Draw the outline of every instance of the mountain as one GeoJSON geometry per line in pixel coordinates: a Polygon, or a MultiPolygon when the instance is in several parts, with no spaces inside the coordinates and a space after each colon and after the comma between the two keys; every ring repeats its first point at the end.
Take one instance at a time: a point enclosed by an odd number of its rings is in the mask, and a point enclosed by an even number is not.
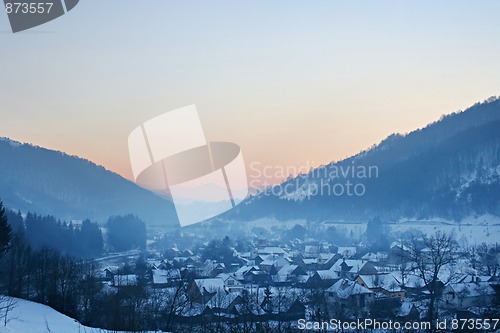
{"type": "Polygon", "coordinates": [[[149,225],[172,225],[177,224],[177,219],[172,202],[142,188],[112,172],[87,160],[28,144],[24,144],[4,138],[0,142],[0,198],[8,208],[25,212],[33,212],[44,215],[52,215],[65,220],[79,220],[87,218],[99,222],[104,222],[112,215],[122,215],[130,213],[137,215],[149,225]]]}
{"type": "Polygon", "coordinates": [[[270,216],[280,219],[304,218],[308,220],[365,221],[376,216],[391,220],[406,218],[424,219],[441,218],[460,220],[464,217],[489,213],[500,217],[500,98],[491,98],[465,110],[448,115],[422,129],[406,134],[393,134],[374,147],[344,160],[326,165],[291,179],[262,193],[251,197],[227,214],[227,218],[247,220],[270,216]]]}

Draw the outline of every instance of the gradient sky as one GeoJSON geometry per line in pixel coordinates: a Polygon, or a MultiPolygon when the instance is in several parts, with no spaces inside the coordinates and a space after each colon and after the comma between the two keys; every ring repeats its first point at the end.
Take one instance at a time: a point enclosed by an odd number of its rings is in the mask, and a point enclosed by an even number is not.
{"type": "Polygon", "coordinates": [[[82,0],[74,10],[59,19],[26,32],[12,34],[5,13],[0,12],[0,135],[87,158],[131,179],[126,136],[140,123],[164,112],[196,103],[208,140],[237,142],[242,148],[246,162],[272,166],[320,165],[352,155],[378,142],[393,132],[408,132],[448,114],[500,93],[500,1],[494,1],[266,1],[172,1],[82,0]]]}

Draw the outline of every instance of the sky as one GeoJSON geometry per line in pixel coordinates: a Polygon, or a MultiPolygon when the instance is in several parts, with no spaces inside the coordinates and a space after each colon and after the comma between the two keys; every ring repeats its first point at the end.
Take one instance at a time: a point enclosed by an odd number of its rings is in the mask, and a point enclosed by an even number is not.
{"type": "Polygon", "coordinates": [[[12,34],[5,12],[0,14],[0,136],[57,150],[89,159],[127,178],[132,178],[126,138],[137,125],[164,112],[196,103],[207,140],[233,142],[240,145],[249,171],[265,167],[283,168],[321,165],[353,155],[379,142],[392,133],[405,133],[420,128],[446,114],[460,110],[494,95],[500,95],[500,37],[499,1],[293,1],[175,1],[83,0],[71,12],[49,23],[21,33],[12,34]]]}

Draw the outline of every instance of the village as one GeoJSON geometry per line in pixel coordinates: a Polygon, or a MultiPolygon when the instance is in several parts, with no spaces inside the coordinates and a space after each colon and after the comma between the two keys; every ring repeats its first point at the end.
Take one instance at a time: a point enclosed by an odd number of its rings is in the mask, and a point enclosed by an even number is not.
{"type": "MultiPolygon", "coordinates": [[[[163,251],[150,251],[125,265],[100,265],[99,276],[104,286],[113,293],[141,286],[150,290],[170,312],[169,320],[177,324],[200,323],[223,325],[234,323],[256,323],[260,325],[271,325],[296,329],[298,320],[328,321],[334,318],[343,320],[365,318],[406,322],[414,322],[425,319],[438,319],[498,318],[500,299],[499,257],[497,245],[482,249],[463,249],[451,241],[441,248],[431,248],[444,245],[436,242],[427,247],[424,239],[402,240],[394,241],[384,250],[373,252],[363,243],[353,246],[339,246],[325,242],[306,242],[296,239],[288,242],[272,241],[257,237],[249,242],[248,251],[237,251],[227,238],[220,241],[205,242],[205,249],[191,249],[174,246],[163,251]],[[437,271],[432,268],[436,261],[442,262],[437,271]]],[[[432,239],[439,239],[439,234],[432,239]]]]}

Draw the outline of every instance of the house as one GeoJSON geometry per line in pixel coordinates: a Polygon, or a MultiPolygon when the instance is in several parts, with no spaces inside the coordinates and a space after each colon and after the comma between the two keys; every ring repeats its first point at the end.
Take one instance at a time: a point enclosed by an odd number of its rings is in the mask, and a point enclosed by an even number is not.
{"type": "Polygon", "coordinates": [[[361,274],[366,275],[377,274],[378,272],[373,263],[369,261],[358,260],[346,259],[340,259],[329,269],[339,273],[340,277],[344,278],[348,278],[354,280],[357,276],[361,274]]]}
{"type": "Polygon", "coordinates": [[[381,293],[387,297],[398,297],[402,301],[404,300],[405,294],[404,290],[401,288],[400,283],[392,274],[377,274],[373,275],[359,275],[356,279],[357,282],[364,287],[376,293],[381,293]]]}
{"type": "Polygon", "coordinates": [[[314,269],[317,265],[317,258],[303,258],[302,261],[302,265],[309,268],[310,269],[314,269]]]}
{"type": "Polygon", "coordinates": [[[304,257],[307,258],[317,258],[318,255],[321,251],[321,247],[316,245],[306,245],[304,251],[304,257]]]}
{"type": "Polygon", "coordinates": [[[179,269],[172,269],[168,270],[162,269],[152,269],[153,286],[158,288],[162,288],[174,285],[175,284],[181,279],[181,274],[179,269]]]}
{"type": "Polygon", "coordinates": [[[387,260],[388,256],[388,254],[384,252],[379,252],[375,253],[371,252],[369,252],[367,253],[361,257],[361,260],[371,261],[376,263],[387,260]]]}
{"type": "Polygon", "coordinates": [[[253,264],[256,265],[260,265],[262,262],[266,260],[268,255],[265,255],[261,254],[256,256],[255,257],[253,260],[253,264]]]}
{"type": "Polygon", "coordinates": [[[398,319],[404,322],[406,322],[415,321],[420,319],[420,313],[419,311],[413,302],[409,302],[405,301],[401,305],[396,315],[398,319]]]}
{"type": "Polygon", "coordinates": [[[268,315],[266,319],[271,320],[275,319],[286,320],[295,320],[300,318],[304,318],[306,306],[305,305],[306,298],[301,296],[301,289],[295,288],[265,287],[267,288],[260,288],[257,292],[258,296],[257,298],[260,302],[259,308],[263,310],[264,313],[268,315]]]}
{"type": "Polygon", "coordinates": [[[442,292],[442,299],[448,307],[463,309],[467,309],[471,307],[475,307],[488,306],[494,303],[496,295],[495,291],[489,283],[485,282],[478,282],[476,283],[467,282],[463,283],[451,283],[445,286],[442,292]]]}
{"type": "Polygon", "coordinates": [[[247,283],[253,283],[264,286],[265,285],[270,285],[272,282],[272,278],[270,274],[268,272],[260,270],[251,270],[244,275],[244,281],[247,283]]]}
{"type": "Polygon", "coordinates": [[[194,259],[194,257],[175,257],[172,262],[172,265],[177,268],[187,267],[195,265],[197,263],[194,259]]]}
{"type": "Polygon", "coordinates": [[[225,289],[224,281],[220,278],[208,278],[206,279],[193,279],[188,283],[187,292],[188,297],[191,302],[205,304],[219,291],[225,289]]]}
{"type": "Polygon", "coordinates": [[[257,266],[242,266],[235,272],[234,273],[234,278],[239,281],[245,281],[245,275],[248,273],[252,271],[257,271],[261,269],[257,266]]]}
{"type": "Polygon", "coordinates": [[[317,257],[317,266],[318,268],[327,269],[331,268],[335,262],[339,259],[341,259],[341,256],[337,254],[327,253],[319,253],[317,257]]]}
{"type": "Polygon", "coordinates": [[[388,258],[389,262],[395,263],[399,263],[403,260],[408,260],[409,254],[411,249],[407,246],[405,245],[401,242],[393,242],[390,247],[389,253],[388,254],[388,258]]]}
{"type": "Polygon", "coordinates": [[[356,247],[338,247],[337,252],[337,254],[341,255],[343,258],[347,259],[351,258],[356,255],[357,250],[356,247]]]}
{"type": "Polygon", "coordinates": [[[305,318],[305,315],[306,307],[301,300],[297,298],[290,306],[287,311],[285,317],[286,319],[291,320],[297,320],[301,318],[305,318]]]}
{"type": "Polygon", "coordinates": [[[313,288],[327,288],[336,282],[340,279],[340,274],[332,270],[318,270],[314,272],[314,274],[308,279],[307,283],[308,287],[313,288]]]}
{"type": "Polygon", "coordinates": [[[451,277],[450,282],[453,283],[470,283],[489,282],[494,282],[494,277],[491,276],[481,275],[461,274],[457,274],[451,277]]]}
{"type": "Polygon", "coordinates": [[[220,263],[215,260],[206,260],[202,266],[197,270],[199,276],[206,277],[216,277],[218,274],[223,273],[226,271],[226,267],[224,263],[220,263]]]}
{"type": "Polygon", "coordinates": [[[190,257],[194,256],[194,253],[189,249],[187,249],[183,251],[179,254],[179,256],[184,257],[190,257]]]}
{"type": "Polygon", "coordinates": [[[147,259],[146,263],[148,268],[151,269],[159,269],[162,264],[162,260],[156,259],[147,259]]]}
{"type": "Polygon", "coordinates": [[[222,273],[218,275],[215,277],[222,279],[227,290],[231,292],[240,291],[243,289],[243,284],[239,281],[232,275],[227,273],[222,273]]]}
{"type": "Polygon", "coordinates": [[[98,272],[97,277],[98,280],[103,281],[112,281],[114,275],[113,270],[112,268],[108,267],[107,267],[102,270],[98,272]]]}
{"type": "Polygon", "coordinates": [[[230,292],[225,290],[219,289],[208,301],[206,304],[206,308],[203,314],[222,315],[237,315],[236,305],[243,303],[243,298],[238,294],[240,293],[230,292]]]}
{"type": "Polygon", "coordinates": [[[293,302],[285,304],[279,302],[279,299],[274,298],[269,301],[264,299],[260,306],[268,315],[268,319],[289,320],[297,320],[301,318],[305,318],[306,307],[302,301],[297,297],[293,302]]]}
{"type": "Polygon", "coordinates": [[[125,287],[136,286],[138,283],[137,275],[133,274],[128,274],[130,275],[114,275],[113,278],[113,286],[118,287],[125,287]]]}
{"type": "Polygon", "coordinates": [[[277,283],[297,282],[298,280],[298,276],[307,276],[307,274],[300,266],[296,265],[289,265],[282,267],[273,278],[273,281],[277,283]]]}
{"type": "Polygon", "coordinates": [[[286,251],[279,247],[265,247],[263,248],[258,250],[258,254],[263,255],[267,255],[272,254],[279,255],[283,256],[283,255],[287,254],[286,251]]]}
{"type": "Polygon", "coordinates": [[[168,258],[172,258],[180,256],[180,250],[175,246],[171,248],[167,250],[166,250],[165,254],[168,258]]]}
{"type": "Polygon", "coordinates": [[[289,265],[290,263],[289,261],[282,256],[274,255],[268,255],[267,258],[258,265],[261,269],[270,272],[273,266],[276,271],[277,271],[283,267],[289,265]]]}
{"type": "Polygon", "coordinates": [[[335,306],[339,306],[341,311],[352,311],[352,316],[363,316],[369,314],[369,309],[375,298],[375,293],[356,282],[344,278],[339,280],[326,290],[326,293],[328,302],[335,306]]]}

